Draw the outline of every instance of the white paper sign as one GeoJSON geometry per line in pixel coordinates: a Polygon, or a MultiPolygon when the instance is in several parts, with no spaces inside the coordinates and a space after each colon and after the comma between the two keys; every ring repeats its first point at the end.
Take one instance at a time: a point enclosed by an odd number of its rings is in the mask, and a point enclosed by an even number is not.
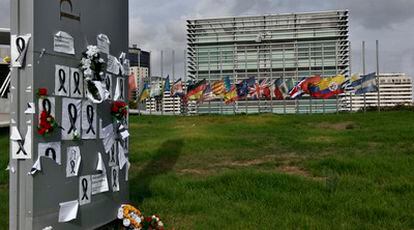
{"type": "Polygon", "coordinates": [[[110,50],[110,41],[107,35],[103,34],[99,34],[97,37],[97,46],[100,52],[107,54],[109,54],[110,50]]]}
{"type": "MultiPolygon", "coordinates": [[[[54,117],[55,117],[55,98],[53,97],[44,97],[39,99],[39,114],[40,114],[44,111],[48,114],[54,117]]],[[[39,117],[39,124],[40,122],[40,115],[39,117]]]]}
{"type": "Polygon", "coordinates": [[[113,192],[118,192],[120,190],[119,181],[119,167],[117,166],[112,168],[111,169],[111,187],[113,192]]]}
{"type": "Polygon", "coordinates": [[[115,90],[114,100],[116,101],[121,100],[125,100],[124,89],[125,85],[124,84],[124,79],[122,77],[118,77],[117,80],[117,82],[115,90]]]}
{"type": "Polygon", "coordinates": [[[96,139],[97,137],[97,122],[96,105],[87,100],[84,100],[82,104],[82,139],[96,139]]]}
{"type": "Polygon", "coordinates": [[[27,51],[30,43],[31,35],[32,34],[27,34],[21,36],[11,35],[11,59],[12,67],[23,67],[25,64],[25,60],[27,51]]]}
{"type": "Polygon", "coordinates": [[[101,172],[105,172],[105,166],[102,156],[100,152],[98,152],[98,159],[96,169],[96,171],[101,172]]]}
{"type": "Polygon", "coordinates": [[[120,66],[119,62],[116,57],[112,56],[113,55],[108,55],[107,70],[109,72],[115,75],[118,75],[120,70],[119,66],[120,66]]]}
{"type": "Polygon", "coordinates": [[[106,172],[102,172],[104,173],[93,175],[92,176],[92,195],[93,195],[109,191],[108,181],[106,172]]]}
{"type": "Polygon", "coordinates": [[[109,154],[109,159],[108,164],[110,167],[118,165],[117,164],[116,148],[115,142],[110,149],[109,154]]]}
{"type": "Polygon", "coordinates": [[[42,170],[40,158],[41,156],[39,155],[37,159],[33,165],[29,173],[27,174],[29,175],[33,175],[42,170]]]}
{"type": "Polygon", "coordinates": [[[32,150],[32,136],[31,138],[32,132],[32,127],[33,126],[29,125],[27,127],[27,131],[24,139],[22,138],[20,133],[16,126],[13,126],[11,130],[11,136],[10,136],[12,152],[12,159],[31,159],[32,155],[31,148],[32,150]]]}
{"type": "Polygon", "coordinates": [[[80,168],[81,160],[80,148],[77,146],[67,147],[67,156],[66,173],[66,177],[71,177],[78,176],[79,168],[80,168]]]}
{"type": "Polygon", "coordinates": [[[118,160],[120,169],[121,171],[127,162],[127,158],[125,157],[125,153],[123,144],[120,142],[118,142],[118,160]]]}
{"type": "Polygon", "coordinates": [[[82,98],[83,96],[83,78],[82,74],[79,70],[78,68],[71,68],[70,71],[71,78],[70,79],[70,96],[74,98],[82,98]]]}
{"type": "Polygon", "coordinates": [[[76,219],[78,211],[79,204],[78,200],[74,200],[76,201],[72,201],[61,203],[58,205],[60,206],[59,213],[59,223],[68,222],[72,220],[76,219]]]}
{"type": "Polygon", "coordinates": [[[106,74],[105,81],[105,88],[108,94],[107,99],[109,99],[109,101],[112,97],[112,75],[110,74],[106,74]]]}
{"type": "Polygon", "coordinates": [[[55,95],[62,96],[69,96],[69,92],[70,74],[70,68],[66,66],[59,65],[55,65],[55,95]]]}
{"type": "Polygon", "coordinates": [[[35,104],[32,102],[28,102],[27,105],[27,107],[24,113],[27,114],[34,114],[36,113],[35,108],[35,104]]]}
{"type": "Polygon", "coordinates": [[[59,165],[61,165],[61,143],[59,142],[52,142],[48,143],[39,143],[38,146],[38,155],[42,157],[45,157],[51,159],[57,163],[59,165]]]}
{"type": "Polygon", "coordinates": [[[73,99],[67,98],[63,98],[62,101],[62,125],[61,123],[62,129],[61,131],[62,135],[62,140],[73,140],[79,138],[80,138],[81,128],[81,108],[82,100],[73,99]]]}
{"type": "Polygon", "coordinates": [[[88,176],[84,176],[79,178],[79,202],[80,206],[91,203],[92,189],[91,177],[89,174],[88,176]]]}
{"type": "Polygon", "coordinates": [[[61,31],[60,31],[54,35],[54,51],[57,52],[61,53],[70,54],[74,55],[75,53],[74,45],[74,41],[73,37],[69,34],[65,32],[61,31]]]}

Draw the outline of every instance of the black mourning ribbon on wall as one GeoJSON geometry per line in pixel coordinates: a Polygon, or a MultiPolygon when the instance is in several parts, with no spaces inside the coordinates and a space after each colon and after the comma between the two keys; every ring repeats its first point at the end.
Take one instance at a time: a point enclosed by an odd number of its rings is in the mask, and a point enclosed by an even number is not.
{"type": "Polygon", "coordinates": [[[94,110],[92,105],[88,105],[87,108],[87,120],[89,124],[89,128],[88,128],[86,133],[89,134],[91,131],[94,135],[96,134],[94,128],[93,129],[94,114],[94,110]]]}
{"type": "Polygon", "coordinates": [[[79,94],[80,96],[81,92],[79,86],[80,88],[80,76],[79,72],[74,72],[73,78],[74,77],[75,88],[73,92],[75,94],[79,94]]]}
{"type": "Polygon", "coordinates": [[[76,163],[75,162],[73,158],[70,162],[71,170],[72,171],[69,173],[74,174],[76,173],[75,170],[76,163]]]}
{"type": "Polygon", "coordinates": [[[45,155],[46,157],[50,157],[50,153],[52,154],[52,158],[55,162],[56,160],[56,153],[55,149],[51,148],[47,148],[45,151],[45,155]]]}
{"type": "Polygon", "coordinates": [[[112,146],[111,151],[111,162],[116,162],[115,157],[115,151],[114,146],[112,146]]]}
{"type": "Polygon", "coordinates": [[[66,74],[64,70],[63,69],[59,69],[58,73],[59,77],[59,80],[60,86],[58,90],[58,92],[59,92],[63,91],[66,95],[67,93],[65,86],[66,78],[66,74]]]}
{"type": "Polygon", "coordinates": [[[86,178],[83,178],[82,181],[82,185],[83,195],[81,200],[85,200],[83,199],[89,200],[88,196],[87,195],[88,186],[88,182],[86,178]]]}
{"type": "Polygon", "coordinates": [[[46,99],[43,99],[42,103],[42,107],[43,111],[46,111],[47,115],[50,115],[51,113],[51,103],[49,99],[48,98],[44,98],[46,99]]]}
{"type": "Polygon", "coordinates": [[[27,153],[24,148],[24,142],[26,141],[22,140],[18,140],[17,142],[19,146],[19,148],[16,154],[17,155],[21,154],[19,153],[21,152],[25,155],[27,156],[27,153]]]}
{"type": "Polygon", "coordinates": [[[16,46],[17,50],[19,53],[19,55],[15,61],[18,61],[22,54],[22,53],[24,50],[26,46],[26,42],[25,41],[22,37],[18,37],[16,40],[16,46]]]}
{"type": "Polygon", "coordinates": [[[117,188],[117,182],[116,184],[117,178],[117,172],[115,168],[113,171],[113,188],[117,188]]]}
{"type": "Polygon", "coordinates": [[[74,103],[69,103],[67,110],[68,109],[70,124],[71,125],[69,131],[66,133],[69,134],[72,132],[76,131],[76,124],[78,113],[76,105],[72,104],[74,103]]]}
{"type": "Polygon", "coordinates": [[[124,83],[123,79],[120,79],[119,84],[120,82],[120,99],[123,100],[124,98],[123,93],[124,95],[124,83]]]}

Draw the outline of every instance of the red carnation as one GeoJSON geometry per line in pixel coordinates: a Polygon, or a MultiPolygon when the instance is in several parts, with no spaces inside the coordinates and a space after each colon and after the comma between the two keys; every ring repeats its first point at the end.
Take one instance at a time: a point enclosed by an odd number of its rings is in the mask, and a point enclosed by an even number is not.
{"type": "Polygon", "coordinates": [[[39,88],[37,94],[39,97],[43,96],[47,96],[48,92],[47,94],[47,88],[39,88]]]}

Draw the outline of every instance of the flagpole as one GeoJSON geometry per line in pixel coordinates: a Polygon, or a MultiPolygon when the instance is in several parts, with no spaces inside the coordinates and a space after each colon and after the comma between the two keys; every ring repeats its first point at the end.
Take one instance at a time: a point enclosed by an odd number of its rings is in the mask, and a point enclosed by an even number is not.
{"type": "MultiPolygon", "coordinates": [[[[299,53],[297,41],[295,41],[295,45],[296,61],[296,80],[298,83],[299,73],[299,69],[298,71],[299,66],[298,61],[299,61],[298,59],[299,53]]],[[[299,101],[296,96],[295,100],[296,114],[300,113],[299,112],[299,101]]]]}
{"type": "MultiPolygon", "coordinates": [[[[322,54],[322,76],[325,77],[325,56],[324,49],[324,45],[322,42],[321,46],[322,54]]],[[[324,97],[322,100],[323,104],[323,114],[327,113],[326,112],[326,107],[325,109],[326,105],[324,97]]]]}
{"type": "MultiPolygon", "coordinates": [[[[233,53],[233,75],[234,83],[234,87],[236,87],[237,81],[237,77],[235,67],[236,69],[235,64],[235,57],[236,47],[238,46],[234,46],[233,53]]],[[[236,108],[238,101],[237,103],[237,99],[236,98],[233,104],[233,112],[235,116],[236,113],[236,108]]],[[[236,89],[236,94],[237,92],[237,87],[236,89]]]]}
{"type": "MultiPolygon", "coordinates": [[[[150,104],[149,102],[150,106],[150,115],[152,115],[152,100],[151,96],[152,80],[152,72],[150,67],[149,75],[151,76],[149,76],[150,80],[149,78],[150,88],[150,95],[149,100],[150,98],[150,104]]],[[[150,63],[151,61],[151,57],[152,57],[151,53],[152,53],[150,50],[150,63]]]]}
{"type": "MultiPolygon", "coordinates": [[[[269,90],[272,90],[271,85],[274,84],[273,79],[273,56],[272,54],[273,52],[271,44],[269,47],[270,55],[270,83],[269,90]]],[[[272,115],[274,113],[273,108],[273,94],[274,93],[270,92],[271,109],[271,111],[272,115]]]]}
{"type": "Polygon", "coordinates": [[[377,79],[377,86],[378,90],[377,91],[378,107],[378,112],[382,111],[381,110],[380,97],[380,78],[379,61],[379,40],[376,40],[376,63],[377,79]]]}
{"type": "MultiPolygon", "coordinates": [[[[366,73],[366,69],[365,54],[365,41],[362,41],[362,59],[363,75],[367,74],[366,73]]],[[[364,92],[363,97],[364,105],[363,109],[365,114],[366,112],[366,93],[364,92]]]]}
{"type": "MultiPolygon", "coordinates": [[[[285,76],[286,72],[285,65],[285,44],[282,44],[282,62],[283,68],[282,81],[285,82],[285,76]]],[[[282,93],[283,101],[283,110],[285,116],[286,114],[286,100],[284,95],[282,93]]]]}
{"type": "MultiPolygon", "coordinates": [[[[338,74],[338,53],[339,55],[338,48],[338,42],[336,42],[335,45],[335,61],[336,77],[338,74]]],[[[338,94],[336,94],[336,114],[340,113],[339,112],[339,103],[338,94]]]]}
{"type": "MultiPolygon", "coordinates": [[[[210,68],[211,63],[210,50],[208,50],[208,78],[210,86],[211,88],[211,66],[210,68]]],[[[209,99],[208,103],[209,103],[208,107],[209,105],[209,112],[207,113],[211,114],[211,102],[209,99]]]]}
{"type": "MultiPolygon", "coordinates": [[[[309,70],[309,75],[312,76],[312,69],[311,65],[312,65],[311,55],[311,51],[312,51],[310,46],[312,45],[308,44],[309,45],[308,50],[308,54],[309,70]]],[[[312,114],[312,97],[313,96],[309,95],[309,109],[311,116],[312,114]]]]}
{"type": "MultiPolygon", "coordinates": [[[[223,70],[222,55],[222,50],[220,50],[220,78],[223,79],[223,70]]],[[[221,98],[220,109],[221,114],[223,114],[223,106],[224,100],[222,99],[221,98]]]]}
{"type": "MultiPolygon", "coordinates": [[[[161,77],[160,75],[161,79],[164,75],[163,68],[163,50],[161,50],[161,58],[160,56],[161,60],[161,77]]],[[[163,115],[163,102],[164,98],[163,96],[164,92],[161,92],[161,101],[160,99],[161,104],[160,102],[161,115],[163,115]]]]}
{"type": "MultiPolygon", "coordinates": [[[[352,77],[352,51],[351,42],[349,42],[349,78],[351,82],[352,78],[351,80],[352,77]]],[[[353,104],[352,91],[350,91],[350,106],[351,114],[353,111],[353,104]]]]}
{"type": "MultiPolygon", "coordinates": [[[[173,48],[172,53],[172,78],[173,86],[174,88],[175,78],[175,51],[173,48]]],[[[170,84],[170,97],[172,97],[173,101],[173,114],[175,117],[175,96],[173,95],[171,95],[172,93],[171,88],[171,84],[170,84]]],[[[171,82],[167,82],[169,83],[171,82]]]]}
{"type": "MultiPolygon", "coordinates": [[[[258,44],[257,49],[257,79],[259,85],[260,83],[260,49],[258,44]]],[[[257,96],[258,98],[258,112],[260,115],[261,111],[261,105],[260,94],[260,90],[259,88],[259,92],[257,96]]],[[[257,94],[257,90],[256,88],[256,92],[257,94]]],[[[260,88],[260,85],[259,86],[260,88]]]]}
{"type": "MultiPolygon", "coordinates": [[[[247,61],[248,63],[247,52],[247,46],[245,46],[245,69],[246,81],[248,78],[248,66],[247,61]]],[[[248,91],[247,94],[245,96],[245,110],[247,116],[248,113],[248,91]]]]}
{"type": "MultiPolygon", "coordinates": [[[[187,90],[187,87],[187,56],[187,51],[188,50],[184,49],[184,54],[183,56],[184,60],[183,64],[184,72],[184,85],[187,90]]],[[[184,97],[180,97],[180,106],[183,106],[185,108],[182,108],[184,114],[188,114],[188,107],[186,102],[181,99],[184,97]]],[[[183,88],[183,93],[184,91],[184,86],[183,88]]],[[[180,108],[181,111],[181,107],[180,108]]]]}

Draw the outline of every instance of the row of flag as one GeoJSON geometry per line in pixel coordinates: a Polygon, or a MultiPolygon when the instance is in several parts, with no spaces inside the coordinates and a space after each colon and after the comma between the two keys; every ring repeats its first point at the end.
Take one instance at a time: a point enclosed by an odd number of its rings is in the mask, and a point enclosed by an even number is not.
{"type": "Polygon", "coordinates": [[[169,76],[162,82],[154,82],[151,87],[147,84],[145,84],[139,99],[141,102],[148,98],[158,97],[162,97],[163,92],[170,92],[170,96],[176,96],[201,103],[219,99],[223,99],[226,104],[231,104],[238,100],[251,99],[262,99],[269,100],[272,98],[276,100],[295,99],[307,94],[314,98],[321,99],[327,99],[340,94],[351,91],[357,94],[362,94],[370,92],[374,92],[378,90],[375,73],[359,76],[355,75],[348,79],[341,75],[330,77],[313,76],[305,78],[296,83],[290,78],[280,78],[271,83],[268,79],[255,80],[255,76],[239,81],[233,84],[228,76],[224,77],[222,80],[218,80],[210,83],[204,79],[198,82],[189,83],[185,92],[183,83],[180,79],[174,82],[171,87],[169,76]]]}

